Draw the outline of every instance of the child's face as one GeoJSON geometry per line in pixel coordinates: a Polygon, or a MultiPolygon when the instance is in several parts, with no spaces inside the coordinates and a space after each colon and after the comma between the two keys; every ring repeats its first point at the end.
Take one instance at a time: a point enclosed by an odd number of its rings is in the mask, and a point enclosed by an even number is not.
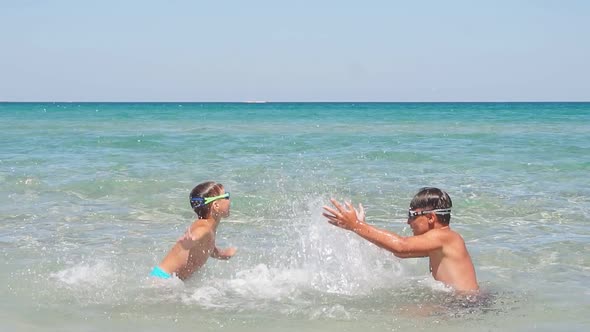
{"type": "Polygon", "coordinates": [[[222,199],[215,202],[218,203],[219,207],[219,212],[222,217],[228,217],[230,214],[230,206],[231,204],[229,196],[227,199],[222,199]]]}
{"type": "MultiPolygon", "coordinates": [[[[408,218],[407,224],[408,223],[412,229],[414,235],[420,235],[426,233],[430,228],[429,226],[431,217],[430,214],[420,215],[408,218]]],[[[415,211],[419,212],[423,209],[417,209],[415,211]]]]}

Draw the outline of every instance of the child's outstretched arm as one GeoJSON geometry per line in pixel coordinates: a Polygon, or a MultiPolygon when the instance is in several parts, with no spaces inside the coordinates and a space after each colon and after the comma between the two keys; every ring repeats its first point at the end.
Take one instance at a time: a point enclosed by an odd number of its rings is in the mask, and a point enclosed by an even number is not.
{"type": "Polygon", "coordinates": [[[423,257],[427,256],[430,251],[438,249],[443,246],[439,237],[433,232],[429,232],[421,235],[408,237],[403,237],[393,232],[383,230],[367,224],[364,219],[364,209],[360,205],[360,214],[355,210],[351,203],[348,202],[343,206],[335,200],[330,200],[336,209],[325,206],[323,207],[326,212],[323,213],[330,223],[338,227],[352,231],[367,240],[384,249],[388,250],[398,257],[402,258],[423,257]]]}
{"type": "Polygon", "coordinates": [[[227,260],[231,258],[235,253],[237,249],[233,247],[228,248],[224,249],[220,249],[216,247],[215,247],[211,254],[211,257],[214,258],[222,260],[227,260]]]}

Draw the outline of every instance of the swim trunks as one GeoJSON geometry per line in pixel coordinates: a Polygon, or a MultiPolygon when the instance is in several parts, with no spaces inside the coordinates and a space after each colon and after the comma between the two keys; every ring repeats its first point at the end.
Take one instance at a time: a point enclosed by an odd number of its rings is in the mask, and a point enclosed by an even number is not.
{"type": "Polygon", "coordinates": [[[151,272],[150,275],[151,276],[164,279],[168,279],[172,277],[171,275],[163,270],[158,266],[155,266],[151,272]]]}

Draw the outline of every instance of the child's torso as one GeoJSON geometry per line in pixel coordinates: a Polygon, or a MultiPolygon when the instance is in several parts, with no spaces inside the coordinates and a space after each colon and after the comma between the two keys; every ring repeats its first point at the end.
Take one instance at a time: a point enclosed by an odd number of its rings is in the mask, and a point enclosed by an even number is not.
{"type": "Polygon", "coordinates": [[[179,278],[184,280],[189,277],[197,270],[203,266],[207,261],[214,249],[215,245],[214,235],[210,233],[210,236],[206,236],[203,240],[199,245],[194,247],[188,251],[184,250],[181,254],[183,262],[183,266],[179,267],[176,273],[179,278]]]}
{"type": "Polygon", "coordinates": [[[478,289],[475,272],[472,261],[463,240],[458,234],[454,232],[445,243],[441,249],[429,254],[430,271],[435,279],[448,285],[459,291],[469,291],[478,289]]]}

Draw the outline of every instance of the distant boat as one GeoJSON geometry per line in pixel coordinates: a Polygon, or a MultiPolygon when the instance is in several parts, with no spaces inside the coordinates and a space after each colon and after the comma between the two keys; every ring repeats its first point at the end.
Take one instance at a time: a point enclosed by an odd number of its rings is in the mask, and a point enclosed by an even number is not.
{"type": "Polygon", "coordinates": [[[258,100],[255,100],[251,101],[246,101],[243,103],[258,104],[263,104],[268,102],[266,101],[258,100]]]}

